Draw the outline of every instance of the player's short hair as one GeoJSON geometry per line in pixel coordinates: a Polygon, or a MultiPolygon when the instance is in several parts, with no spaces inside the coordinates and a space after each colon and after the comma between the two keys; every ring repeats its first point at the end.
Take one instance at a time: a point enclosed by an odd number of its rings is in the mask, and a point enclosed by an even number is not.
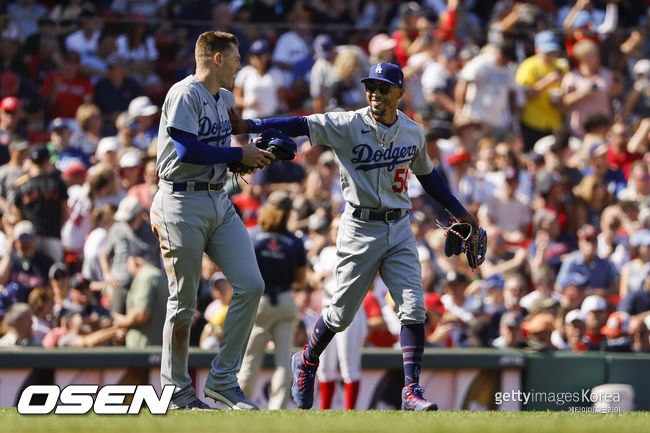
{"type": "Polygon", "coordinates": [[[197,64],[207,64],[215,53],[227,51],[231,49],[231,44],[238,46],[239,44],[237,39],[233,34],[219,31],[209,31],[201,34],[198,39],[195,46],[195,56],[197,64]]]}

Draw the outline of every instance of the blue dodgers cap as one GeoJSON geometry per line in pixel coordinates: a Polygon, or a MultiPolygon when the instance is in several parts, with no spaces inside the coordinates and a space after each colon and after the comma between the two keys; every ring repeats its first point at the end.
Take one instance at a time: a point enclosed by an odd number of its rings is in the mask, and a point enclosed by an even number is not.
{"type": "Polygon", "coordinates": [[[556,52],[560,50],[560,46],[553,32],[546,30],[548,31],[543,31],[537,34],[535,38],[535,47],[540,50],[544,53],[556,52]]]}
{"type": "Polygon", "coordinates": [[[267,40],[263,39],[259,39],[255,41],[250,45],[249,52],[250,54],[259,55],[271,52],[271,48],[269,43],[267,40]]]}
{"type": "Polygon", "coordinates": [[[394,64],[382,62],[370,66],[368,77],[362,79],[361,82],[364,82],[368,80],[376,80],[389,83],[401,88],[403,87],[403,73],[400,67],[394,64]]]}
{"type": "Polygon", "coordinates": [[[297,145],[295,141],[289,137],[284,133],[274,128],[268,128],[261,133],[260,136],[262,140],[258,143],[258,147],[268,150],[269,147],[273,146],[277,146],[294,155],[294,158],[297,151],[297,145]]]}

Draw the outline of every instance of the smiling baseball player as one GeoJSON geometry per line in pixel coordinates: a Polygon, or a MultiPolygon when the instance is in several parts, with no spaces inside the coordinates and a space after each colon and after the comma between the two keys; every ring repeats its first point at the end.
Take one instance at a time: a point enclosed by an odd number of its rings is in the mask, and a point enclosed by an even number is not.
{"type": "MultiPolygon", "coordinates": [[[[345,329],[353,319],[377,273],[383,278],[398,308],[398,316],[402,324],[400,339],[403,355],[405,386],[402,391],[402,410],[437,410],[437,405],[423,398],[423,389],[418,385],[425,340],[424,332],[425,310],[421,285],[421,272],[415,240],[407,215],[411,205],[407,190],[408,171],[414,173],[426,191],[460,221],[465,222],[478,233],[478,222],[451,193],[426,153],[423,130],[396,107],[403,94],[403,73],[398,66],[388,63],[379,63],[371,66],[368,77],[364,78],[368,107],[349,112],[336,112],[300,117],[242,120],[233,112],[229,112],[235,133],[256,132],[273,127],[291,136],[309,135],[312,144],[322,144],[332,148],[339,160],[342,187],[346,205],[340,224],[337,240],[337,287],[328,309],[316,323],[311,337],[304,350],[295,354],[292,360],[294,379],[292,394],[299,407],[307,409],[313,405],[314,378],[320,355],[336,333],[345,329]]],[[[482,257],[473,263],[479,265],[482,257]]]]}
{"type": "Polygon", "coordinates": [[[239,161],[251,167],[261,167],[271,162],[272,154],[259,149],[251,143],[241,148],[230,148],[231,128],[227,110],[234,107],[234,97],[226,88],[232,88],[235,74],[241,67],[237,40],[232,34],[221,32],[206,32],[199,36],[195,46],[196,72],[171,87],[163,104],[159,131],[157,162],[159,188],[151,208],[152,227],[159,240],[169,285],[169,295],[164,329],[161,368],[161,385],[173,384],[176,388],[172,398],[172,408],[189,409],[204,409],[209,407],[197,399],[188,370],[190,327],[195,309],[203,251],[219,266],[233,287],[232,301],[225,319],[219,354],[212,360],[212,367],[204,388],[205,395],[223,402],[234,409],[258,409],[241,391],[237,381],[237,376],[264,288],[250,237],[223,188],[227,173],[227,163],[239,161]]]}

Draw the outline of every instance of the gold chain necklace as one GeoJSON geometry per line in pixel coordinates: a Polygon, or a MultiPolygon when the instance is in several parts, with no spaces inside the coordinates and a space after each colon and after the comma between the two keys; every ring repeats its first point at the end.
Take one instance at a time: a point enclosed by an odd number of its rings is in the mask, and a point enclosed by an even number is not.
{"type": "Polygon", "coordinates": [[[389,140],[385,140],[383,138],[390,128],[391,127],[387,127],[383,134],[380,137],[379,130],[379,126],[377,121],[372,114],[369,107],[368,114],[372,123],[372,125],[375,130],[377,140],[382,148],[387,145],[394,141],[398,136],[400,132],[400,118],[398,113],[397,118],[397,129],[393,137],[389,140]]]}

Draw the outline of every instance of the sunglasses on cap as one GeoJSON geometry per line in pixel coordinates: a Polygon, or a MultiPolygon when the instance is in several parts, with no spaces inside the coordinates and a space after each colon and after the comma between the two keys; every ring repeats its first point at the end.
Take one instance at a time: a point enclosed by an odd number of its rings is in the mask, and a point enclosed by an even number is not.
{"type": "Polygon", "coordinates": [[[366,92],[373,93],[378,89],[381,94],[385,95],[389,93],[391,89],[391,85],[384,83],[380,84],[374,83],[372,83],[368,82],[370,83],[365,83],[366,92]]]}

